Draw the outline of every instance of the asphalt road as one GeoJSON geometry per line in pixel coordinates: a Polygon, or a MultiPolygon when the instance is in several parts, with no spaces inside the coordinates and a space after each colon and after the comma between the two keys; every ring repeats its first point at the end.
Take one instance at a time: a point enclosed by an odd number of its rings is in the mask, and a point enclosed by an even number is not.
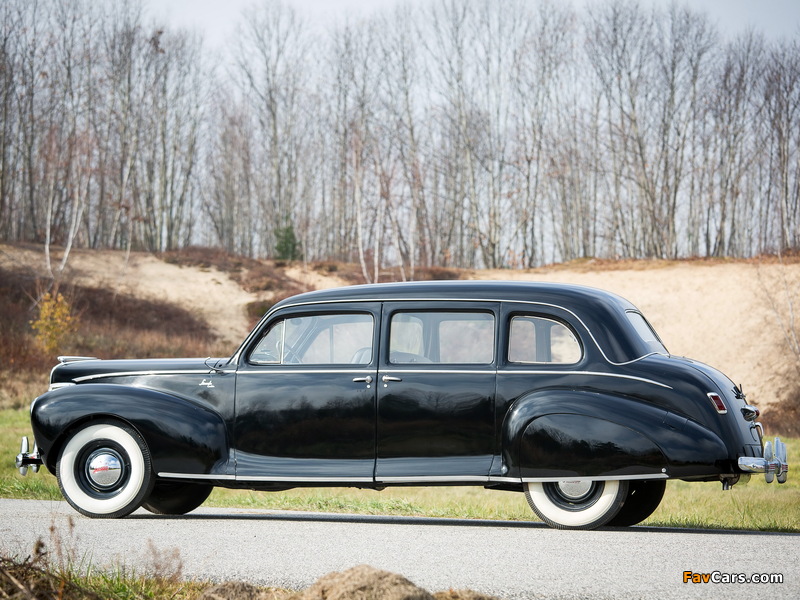
{"type": "Polygon", "coordinates": [[[99,565],[121,563],[140,572],[161,563],[169,567],[170,557],[179,554],[185,577],[219,580],[236,579],[266,585],[296,588],[306,587],[326,573],[364,564],[402,574],[429,591],[467,588],[505,598],[758,598],[800,598],[800,535],[645,528],[608,529],[597,531],[555,531],[537,523],[344,515],[256,510],[203,508],[183,517],[161,517],[142,511],[122,520],[93,520],[80,516],[64,502],[30,501],[0,499],[0,550],[27,556],[38,538],[44,541],[51,555],[68,553],[99,565]],[[783,583],[683,583],[684,570],[699,574],[719,572],[722,579],[729,574],[782,573],[783,583]]]}

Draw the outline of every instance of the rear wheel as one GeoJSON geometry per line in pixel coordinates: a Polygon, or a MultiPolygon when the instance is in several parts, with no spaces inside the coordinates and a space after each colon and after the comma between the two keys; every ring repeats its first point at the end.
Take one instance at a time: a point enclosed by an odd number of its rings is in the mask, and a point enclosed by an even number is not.
{"type": "Polygon", "coordinates": [[[525,484],[526,497],[531,508],[544,522],[557,529],[593,529],[607,524],[618,513],[628,493],[628,482],[615,480],[611,481],[565,481],[554,482],[530,482],[525,484]]]}
{"type": "Polygon", "coordinates": [[[79,512],[87,516],[97,518],[113,518],[126,516],[138,508],[152,488],[152,479],[150,453],[143,439],[134,429],[120,422],[102,422],[91,424],[73,433],[64,445],[56,465],[57,480],[62,493],[69,503],[79,512]]]}
{"type": "Polygon", "coordinates": [[[667,481],[663,480],[638,480],[630,481],[628,493],[623,505],[617,514],[609,521],[607,525],[621,527],[634,525],[646,519],[657,509],[663,497],[667,481]]]}
{"type": "Polygon", "coordinates": [[[157,482],[154,486],[152,492],[141,506],[153,514],[170,515],[180,515],[190,512],[200,506],[208,497],[213,489],[211,485],[186,482],[157,482]]]}

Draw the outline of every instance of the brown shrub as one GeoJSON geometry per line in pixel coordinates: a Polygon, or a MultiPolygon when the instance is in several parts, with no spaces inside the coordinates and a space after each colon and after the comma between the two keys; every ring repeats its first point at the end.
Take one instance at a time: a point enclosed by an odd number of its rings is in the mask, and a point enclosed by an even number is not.
{"type": "Polygon", "coordinates": [[[247,315],[250,321],[250,328],[254,327],[267,312],[277,303],[285,299],[308,290],[301,288],[296,285],[292,285],[284,288],[280,293],[276,293],[272,298],[265,300],[258,300],[247,304],[246,309],[247,315]]]}
{"type": "Polygon", "coordinates": [[[431,594],[400,575],[376,569],[366,565],[360,565],[341,572],[334,572],[324,576],[309,588],[292,597],[292,600],[434,600],[431,594]]]}
{"type": "Polygon", "coordinates": [[[46,287],[46,281],[26,272],[0,269],[0,362],[16,372],[45,373],[52,366],[57,354],[75,354],[97,356],[104,358],[138,358],[151,357],[206,356],[210,354],[226,354],[229,349],[210,350],[216,341],[207,324],[190,312],[170,303],[136,298],[102,289],[62,284],[60,288],[70,300],[80,319],[80,327],[50,355],[38,347],[30,323],[36,316],[35,301],[46,287]]]}
{"type": "Polygon", "coordinates": [[[169,335],[187,335],[211,341],[214,337],[205,321],[179,306],[162,301],[138,298],[133,296],[115,293],[107,289],[78,287],[73,304],[83,320],[99,323],[117,328],[125,328],[137,331],[157,331],[169,335]]]}
{"type": "Polygon", "coordinates": [[[460,280],[462,277],[462,271],[457,269],[453,269],[442,267],[437,267],[425,267],[417,268],[415,275],[415,279],[420,281],[427,280],[460,280]]]}
{"type": "Polygon", "coordinates": [[[281,600],[289,597],[292,593],[286,590],[264,589],[245,582],[237,582],[233,581],[219,584],[205,590],[198,598],[198,600],[281,600]]]}
{"type": "Polygon", "coordinates": [[[434,595],[435,600],[497,600],[495,597],[482,594],[469,590],[452,590],[437,592],[434,595]]]}
{"type": "Polygon", "coordinates": [[[326,273],[334,273],[338,271],[339,267],[338,263],[332,262],[318,262],[312,264],[311,268],[316,271],[326,273]]]}
{"type": "Polygon", "coordinates": [[[468,590],[450,590],[433,594],[416,585],[403,576],[366,565],[360,565],[341,572],[334,572],[324,576],[309,588],[291,597],[290,600],[497,600],[496,598],[468,590]]]}
{"type": "Polygon", "coordinates": [[[258,261],[245,257],[231,254],[221,248],[213,247],[191,246],[182,249],[165,252],[158,255],[163,261],[180,266],[191,266],[206,269],[215,268],[224,273],[237,273],[253,267],[258,261]]]}
{"type": "Polygon", "coordinates": [[[34,559],[20,562],[4,557],[0,557],[0,595],[4,598],[12,598],[46,600],[100,600],[100,596],[70,580],[68,576],[60,575],[39,566],[34,559]]]}
{"type": "Polygon", "coordinates": [[[238,277],[235,278],[242,288],[249,292],[270,291],[277,289],[287,283],[288,279],[271,265],[264,262],[259,262],[238,277]]]}
{"type": "Polygon", "coordinates": [[[760,420],[764,425],[768,440],[770,436],[777,434],[789,437],[800,437],[800,386],[790,395],[785,400],[773,404],[766,408],[760,420]]]}

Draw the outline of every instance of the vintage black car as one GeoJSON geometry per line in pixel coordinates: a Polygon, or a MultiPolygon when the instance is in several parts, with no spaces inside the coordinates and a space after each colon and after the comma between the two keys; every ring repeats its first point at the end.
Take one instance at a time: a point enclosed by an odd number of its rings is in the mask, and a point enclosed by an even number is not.
{"type": "Polygon", "coordinates": [[[599,290],[569,285],[501,282],[421,282],[357,286],[302,294],[275,304],[230,358],[171,360],[100,360],[64,356],[52,372],[50,390],[32,402],[31,417],[36,447],[29,453],[26,438],[16,464],[23,471],[42,464],[56,476],[65,498],[78,512],[91,517],[123,517],[141,506],[158,514],[184,514],[202,504],[214,486],[272,491],[304,486],[346,486],[381,490],[386,486],[469,485],[524,492],[533,511],[553,528],[587,528],[634,525],[652,514],[662,498],[666,480],[721,481],[724,490],[756,471],[785,482],[788,468],[784,443],[763,442],[758,410],[747,403],[741,389],[713,367],[670,355],[642,314],[624,298],[599,290]]]}

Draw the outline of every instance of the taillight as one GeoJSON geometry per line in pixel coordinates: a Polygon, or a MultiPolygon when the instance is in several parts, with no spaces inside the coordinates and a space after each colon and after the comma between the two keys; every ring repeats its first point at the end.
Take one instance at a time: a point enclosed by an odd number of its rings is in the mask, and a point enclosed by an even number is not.
{"type": "Polygon", "coordinates": [[[720,414],[727,414],[727,409],[724,402],[722,398],[719,394],[715,393],[708,393],[707,395],[714,405],[716,411],[720,414]]]}

